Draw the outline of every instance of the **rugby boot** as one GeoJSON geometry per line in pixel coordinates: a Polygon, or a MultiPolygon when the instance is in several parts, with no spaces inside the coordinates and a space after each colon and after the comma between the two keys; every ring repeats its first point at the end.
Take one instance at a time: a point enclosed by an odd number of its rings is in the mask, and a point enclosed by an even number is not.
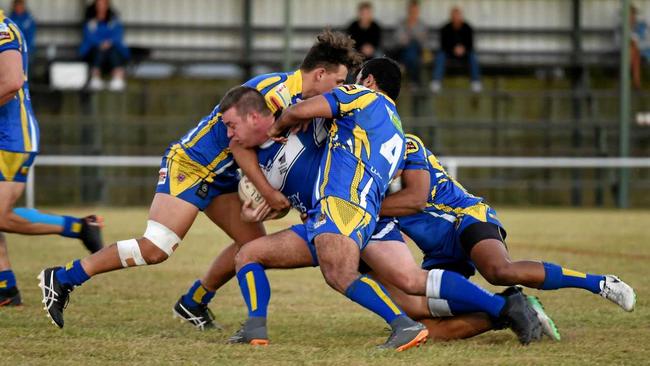
{"type": "Polygon", "coordinates": [[[390,326],[392,331],[389,337],[385,343],[377,347],[381,349],[394,349],[399,352],[418,346],[426,342],[428,334],[427,328],[422,324],[413,320],[406,316],[400,316],[391,322],[390,326]]]}
{"type": "Polygon", "coordinates": [[[83,218],[82,221],[82,225],[79,239],[81,240],[86,248],[90,253],[94,253],[100,250],[104,247],[102,238],[101,231],[104,225],[103,218],[99,216],[91,215],[83,218]]]}
{"type": "Polygon", "coordinates": [[[517,336],[520,343],[526,345],[533,341],[540,340],[542,336],[542,326],[537,314],[523,294],[521,288],[512,286],[502,293],[506,300],[505,305],[501,312],[501,317],[503,317],[509,326],[517,336]]]}
{"type": "Polygon", "coordinates": [[[266,325],[266,318],[262,317],[250,317],[237,332],[228,339],[228,343],[233,344],[248,344],[252,345],[265,346],[269,344],[266,325]]]}
{"type": "Polygon", "coordinates": [[[43,309],[47,312],[47,316],[51,319],[53,324],[56,324],[59,328],[63,328],[64,324],[63,311],[67,306],[69,299],[69,294],[73,289],[73,287],[61,284],[59,280],[56,278],[55,273],[60,267],[52,267],[43,270],[37,277],[40,281],[39,286],[42,291],[42,303],[45,305],[43,309]]]}
{"type": "Polygon", "coordinates": [[[614,275],[605,275],[603,280],[600,283],[601,290],[600,295],[618,305],[626,311],[630,312],[634,310],[636,299],[636,295],[634,289],[614,275]]]}
{"type": "Polygon", "coordinates": [[[180,318],[182,323],[184,321],[192,325],[199,330],[214,329],[222,329],[219,325],[214,322],[214,315],[206,304],[200,304],[195,307],[186,306],[182,301],[183,297],[181,297],[176,303],[173,308],[173,314],[174,318],[180,318]]]}
{"type": "Polygon", "coordinates": [[[553,320],[546,313],[542,304],[536,296],[528,295],[526,297],[528,302],[531,306],[535,312],[542,326],[543,334],[555,341],[561,341],[561,336],[553,320]]]}
{"type": "Polygon", "coordinates": [[[21,295],[17,287],[10,287],[12,288],[0,289],[0,307],[7,306],[5,307],[14,306],[18,306],[22,305],[21,295]]]}

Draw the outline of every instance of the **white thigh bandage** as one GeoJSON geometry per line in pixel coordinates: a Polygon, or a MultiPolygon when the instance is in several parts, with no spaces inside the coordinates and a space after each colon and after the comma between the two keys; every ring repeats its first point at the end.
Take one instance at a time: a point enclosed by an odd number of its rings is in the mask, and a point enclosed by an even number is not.
{"type": "Polygon", "coordinates": [[[449,317],[453,315],[450,309],[447,301],[443,299],[428,298],[427,300],[429,309],[431,314],[434,318],[437,317],[449,317]]]}
{"type": "Polygon", "coordinates": [[[442,278],[444,271],[439,269],[433,269],[428,272],[426,287],[426,296],[429,298],[440,299],[440,293],[442,278]]]}
{"type": "Polygon", "coordinates": [[[164,252],[170,257],[173,252],[176,245],[180,244],[181,240],[174,232],[163,225],[157,222],[152,220],[148,220],[147,224],[147,228],[143,236],[150,241],[164,252]]]}
{"type": "Polygon", "coordinates": [[[139,245],[136,239],[128,239],[130,240],[118,241],[117,243],[117,247],[121,263],[123,267],[136,266],[145,265],[147,264],[142,255],[140,250],[139,245]],[[128,261],[131,260],[131,262],[128,261]]]}

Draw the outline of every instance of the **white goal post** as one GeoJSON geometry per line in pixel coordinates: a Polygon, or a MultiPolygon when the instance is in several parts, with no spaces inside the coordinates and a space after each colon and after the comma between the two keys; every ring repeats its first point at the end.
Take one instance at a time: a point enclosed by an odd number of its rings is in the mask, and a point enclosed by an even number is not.
{"type": "MultiPolygon", "coordinates": [[[[587,158],[565,157],[491,157],[481,156],[475,157],[469,156],[438,157],[452,177],[457,177],[459,168],[469,167],[478,168],[516,168],[525,169],[548,168],[650,168],[650,158],[587,158]]],[[[160,166],[161,157],[157,156],[93,156],[47,155],[37,157],[34,164],[30,170],[26,186],[26,205],[32,209],[35,205],[35,171],[37,167],[42,166],[110,167],[147,167],[156,168],[160,166]]]]}

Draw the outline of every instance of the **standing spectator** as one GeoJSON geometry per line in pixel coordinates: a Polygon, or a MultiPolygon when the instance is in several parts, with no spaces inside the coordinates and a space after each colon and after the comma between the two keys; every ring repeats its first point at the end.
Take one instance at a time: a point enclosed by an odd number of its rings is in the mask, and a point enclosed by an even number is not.
{"type": "Polygon", "coordinates": [[[91,78],[89,86],[91,90],[100,90],[104,88],[104,83],[101,76],[103,70],[111,73],[112,77],[109,86],[109,90],[118,91],[125,89],[125,75],[124,66],[130,55],[129,50],[123,42],[123,26],[116,13],[110,6],[109,0],[97,0],[87,9],[82,42],[79,50],[81,57],[88,61],[91,67],[91,78]]]}
{"type": "Polygon", "coordinates": [[[420,83],[420,71],[422,63],[422,52],[426,41],[427,31],[426,26],[420,21],[420,12],[419,1],[415,0],[411,0],[408,5],[407,18],[400,23],[396,30],[396,38],[399,49],[398,53],[398,57],[400,61],[406,68],[411,87],[419,87],[420,83]]]}
{"type": "Polygon", "coordinates": [[[630,54],[632,81],[634,88],[641,89],[642,67],[643,58],[650,61],[650,31],[646,22],[638,18],[639,9],[632,5],[630,8],[630,29],[631,33],[630,54]]]}
{"type": "Polygon", "coordinates": [[[453,7],[450,16],[450,22],[440,29],[440,49],[436,55],[432,81],[430,87],[435,94],[441,90],[441,84],[445,71],[445,66],[447,58],[455,59],[468,64],[470,69],[471,82],[471,89],[475,92],[479,92],[483,89],[480,79],[480,70],[478,60],[474,48],[473,28],[464,20],[462,12],[459,7],[453,7]]]}
{"type": "Polygon", "coordinates": [[[346,32],[355,42],[355,48],[367,59],[371,59],[377,55],[381,44],[381,27],[374,21],[372,4],[369,2],[361,2],[358,6],[358,10],[357,19],[349,25],[346,32]]]}
{"type": "Polygon", "coordinates": [[[30,12],[28,10],[26,6],[25,0],[14,0],[12,4],[12,10],[9,17],[17,25],[24,35],[28,50],[29,59],[32,60],[35,54],[36,23],[30,12]]]}

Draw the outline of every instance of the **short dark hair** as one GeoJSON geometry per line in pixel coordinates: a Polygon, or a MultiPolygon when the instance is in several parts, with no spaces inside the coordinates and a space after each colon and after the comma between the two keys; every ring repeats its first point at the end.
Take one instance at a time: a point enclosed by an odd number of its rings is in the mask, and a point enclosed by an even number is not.
{"type": "Polygon", "coordinates": [[[243,117],[252,112],[255,112],[263,114],[270,114],[271,112],[266,103],[264,96],[255,88],[244,86],[238,86],[233,88],[232,88],[224,95],[219,104],[219,109],[222,114],[234,107],[236,108],[239,115],[243,117]]]}
{"type": "Polygon", "coordinates": [[[329,71],[334,71],[341,65],[346,66],[348,70],[353,70],[360,64],[363,59],[354,47],[355,43],[349,36],[343,33],[326,29],[316,37],[316,41],[310,49],[301,64],[300,69],[307,72],[311,71],[319,67],[322,67],[329,71]]]}
{"type": "Polygon", "coordinates": [[[401,71],[397,62],[387,57],[382,57],[366,61],[361,67],[361,78],[362,80],[368,77],[368,75],[373,75],[378,88],[389,97],[395,101],[399,97],[401,86],[401,71]]]}
{"type": "Polygon", "coordinates": [[[365,9],[372,9],[372,3],[368,1],[363,1],[358,4],[358,6],[357,10],[359,11],[365,9]]]}

